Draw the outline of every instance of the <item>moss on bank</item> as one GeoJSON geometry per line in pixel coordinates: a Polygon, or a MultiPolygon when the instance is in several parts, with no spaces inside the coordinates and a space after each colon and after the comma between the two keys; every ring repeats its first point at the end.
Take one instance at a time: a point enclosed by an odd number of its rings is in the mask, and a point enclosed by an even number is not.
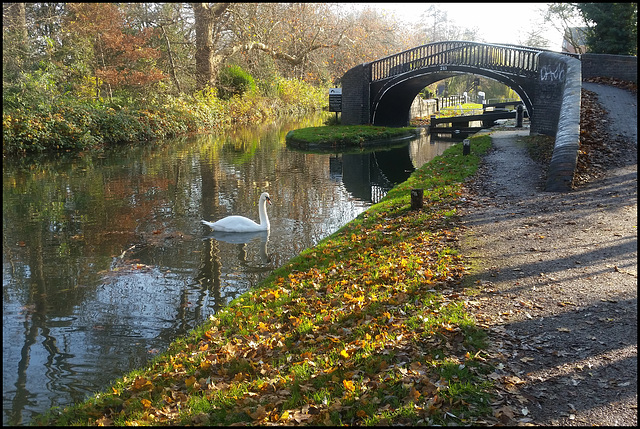
{"type": "Polygon", "coordinates": [[[484,362],[485,335],[465,311],[461,281],[466,270],[464,256],[457,251],[457,211],[464,179],[475,173],[481,157],[490,148],[490,136],[472,137],[471,155],[463,156],[461,145],[455,145],[419,169],[405,182],[392,189],[385,198],[335,233],[273,272],[259,287],[244,294],[186,337],[178,340],[144,369],[130,373],[99,394],[78,405],[37,418],[34,423],[44,425],[131,425],[332,424],[397,425],[472,424],[490,413],[489,385],[478,376],[489,371],[484,362]],[[413,188],[424,188],[424,209],[411,211],[410,194],[413,188]]]}

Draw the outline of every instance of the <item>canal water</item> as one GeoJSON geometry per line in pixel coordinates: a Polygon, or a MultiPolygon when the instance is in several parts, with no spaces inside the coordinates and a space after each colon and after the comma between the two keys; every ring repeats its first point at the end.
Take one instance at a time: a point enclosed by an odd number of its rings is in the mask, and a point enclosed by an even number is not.
{"type": "Polygon", "coordinates": [[[367,152],[315,154],[286,148],[285,134],[292,129],[323,124],[320,117],[300,121],[288,120],[217,135],[206,134],[151,144],[121,147],[99,155],[85,155],[23,163],[3,162],[3,425],[29,424],[34,415],[55,406],[65,407],[107,387],[115,379],[148,361],[177,337],[184,334],[265,278],[272,270],[340,228],[385,195],[392,186],[407,179],[411,171],[444,151],[453,141],[433,141],[427,136],[367,152]],[[262,191],[269,192],[273,203],[267,210],[272,225],[269,234],[215,236],[199,220],[215,220],[234,213],[258,220],[257,199],[262,191]]]}

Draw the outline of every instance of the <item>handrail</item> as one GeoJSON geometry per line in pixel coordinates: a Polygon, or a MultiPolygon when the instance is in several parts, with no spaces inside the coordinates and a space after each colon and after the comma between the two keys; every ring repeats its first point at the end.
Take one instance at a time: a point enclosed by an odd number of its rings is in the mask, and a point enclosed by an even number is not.
{"type": "Polygon", "coordinates": [[[477,42],[461,41],[446,41],[433,43],[420,46],[370,62],[370,82],[385,79],[412,70],[433,66],[462,65],[480,67],[500,72],[506,72],[530,76],[535,75],[538,71],[538,55],[547,50],[504,44],[486,44],[477,42]]]}

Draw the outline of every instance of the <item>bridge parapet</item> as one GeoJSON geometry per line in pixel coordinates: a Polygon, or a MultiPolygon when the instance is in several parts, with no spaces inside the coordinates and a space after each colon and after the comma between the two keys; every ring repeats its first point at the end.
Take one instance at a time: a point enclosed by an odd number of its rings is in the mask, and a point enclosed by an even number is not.
{"type": "Polygon", "coordinates": [[[535,49],[513,45],[492,45],[474,42],[462,41],[447,41],[434,43],[417,47],[371,62],[371,82],[387,79],[397,75],[422,68],[438,66],[445,72],[447,65],[479,67],[484,69],[508,73],[525,77],[536,77],[538,70],[538,55],[543,51],[535,49]]]}

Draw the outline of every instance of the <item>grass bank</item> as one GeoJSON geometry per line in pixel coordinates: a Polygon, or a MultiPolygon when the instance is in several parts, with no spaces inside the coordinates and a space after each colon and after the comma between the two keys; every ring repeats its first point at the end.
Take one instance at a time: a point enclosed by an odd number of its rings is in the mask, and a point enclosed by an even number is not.
{"type": "MultiPolygon", "coordinates": [[[[483,110],[483,105],[476,103],[465,103],[456,105],[444,107],[433,115],[437,118],[460,116],[479,114],[481,114],[483,110]]],[[[430,121],[430,117],[416,117],[411,120],[411,125],[422,126],[429,125],[430,121]]]]}
{"type": "Polygon", "coordinates": [[[256,289],[243,295],[185,338],[179,339],[143,370],[134,371],[85,402],[63,410],[54,410],[34,421],[40,425],[137,425],[326,424],[391,425],[472,424],[490,413],[489,384],[479,376],[491,371],[484,362],[485,333],[474,325],[473,319],[465,310],[461,280],[465,272],[465,260],[456,249],[457,231],[456,222],[463,181],[475,172],[482,156],[490,148],[490,136],[472,137],[471,154],[463,157],[461,145],[455,145],[418,170],[405,182],[392,189],[385,198],[344,227],[277,270],[256,289]],[[424,188],[424,209],[410,211],[410,190],[424,188]]]}
{"type": "Polygon", "coordinates": [[[290,131],[286,137],[286,144],[303,149],[313,149],[354,148],[358,148],[381,141],[388,141],[392,139],[414,136],[416,132],[415,127],[402,127],[398,128],[368,125],[330,125],[318,127],[309,127],[290,131]]]}

